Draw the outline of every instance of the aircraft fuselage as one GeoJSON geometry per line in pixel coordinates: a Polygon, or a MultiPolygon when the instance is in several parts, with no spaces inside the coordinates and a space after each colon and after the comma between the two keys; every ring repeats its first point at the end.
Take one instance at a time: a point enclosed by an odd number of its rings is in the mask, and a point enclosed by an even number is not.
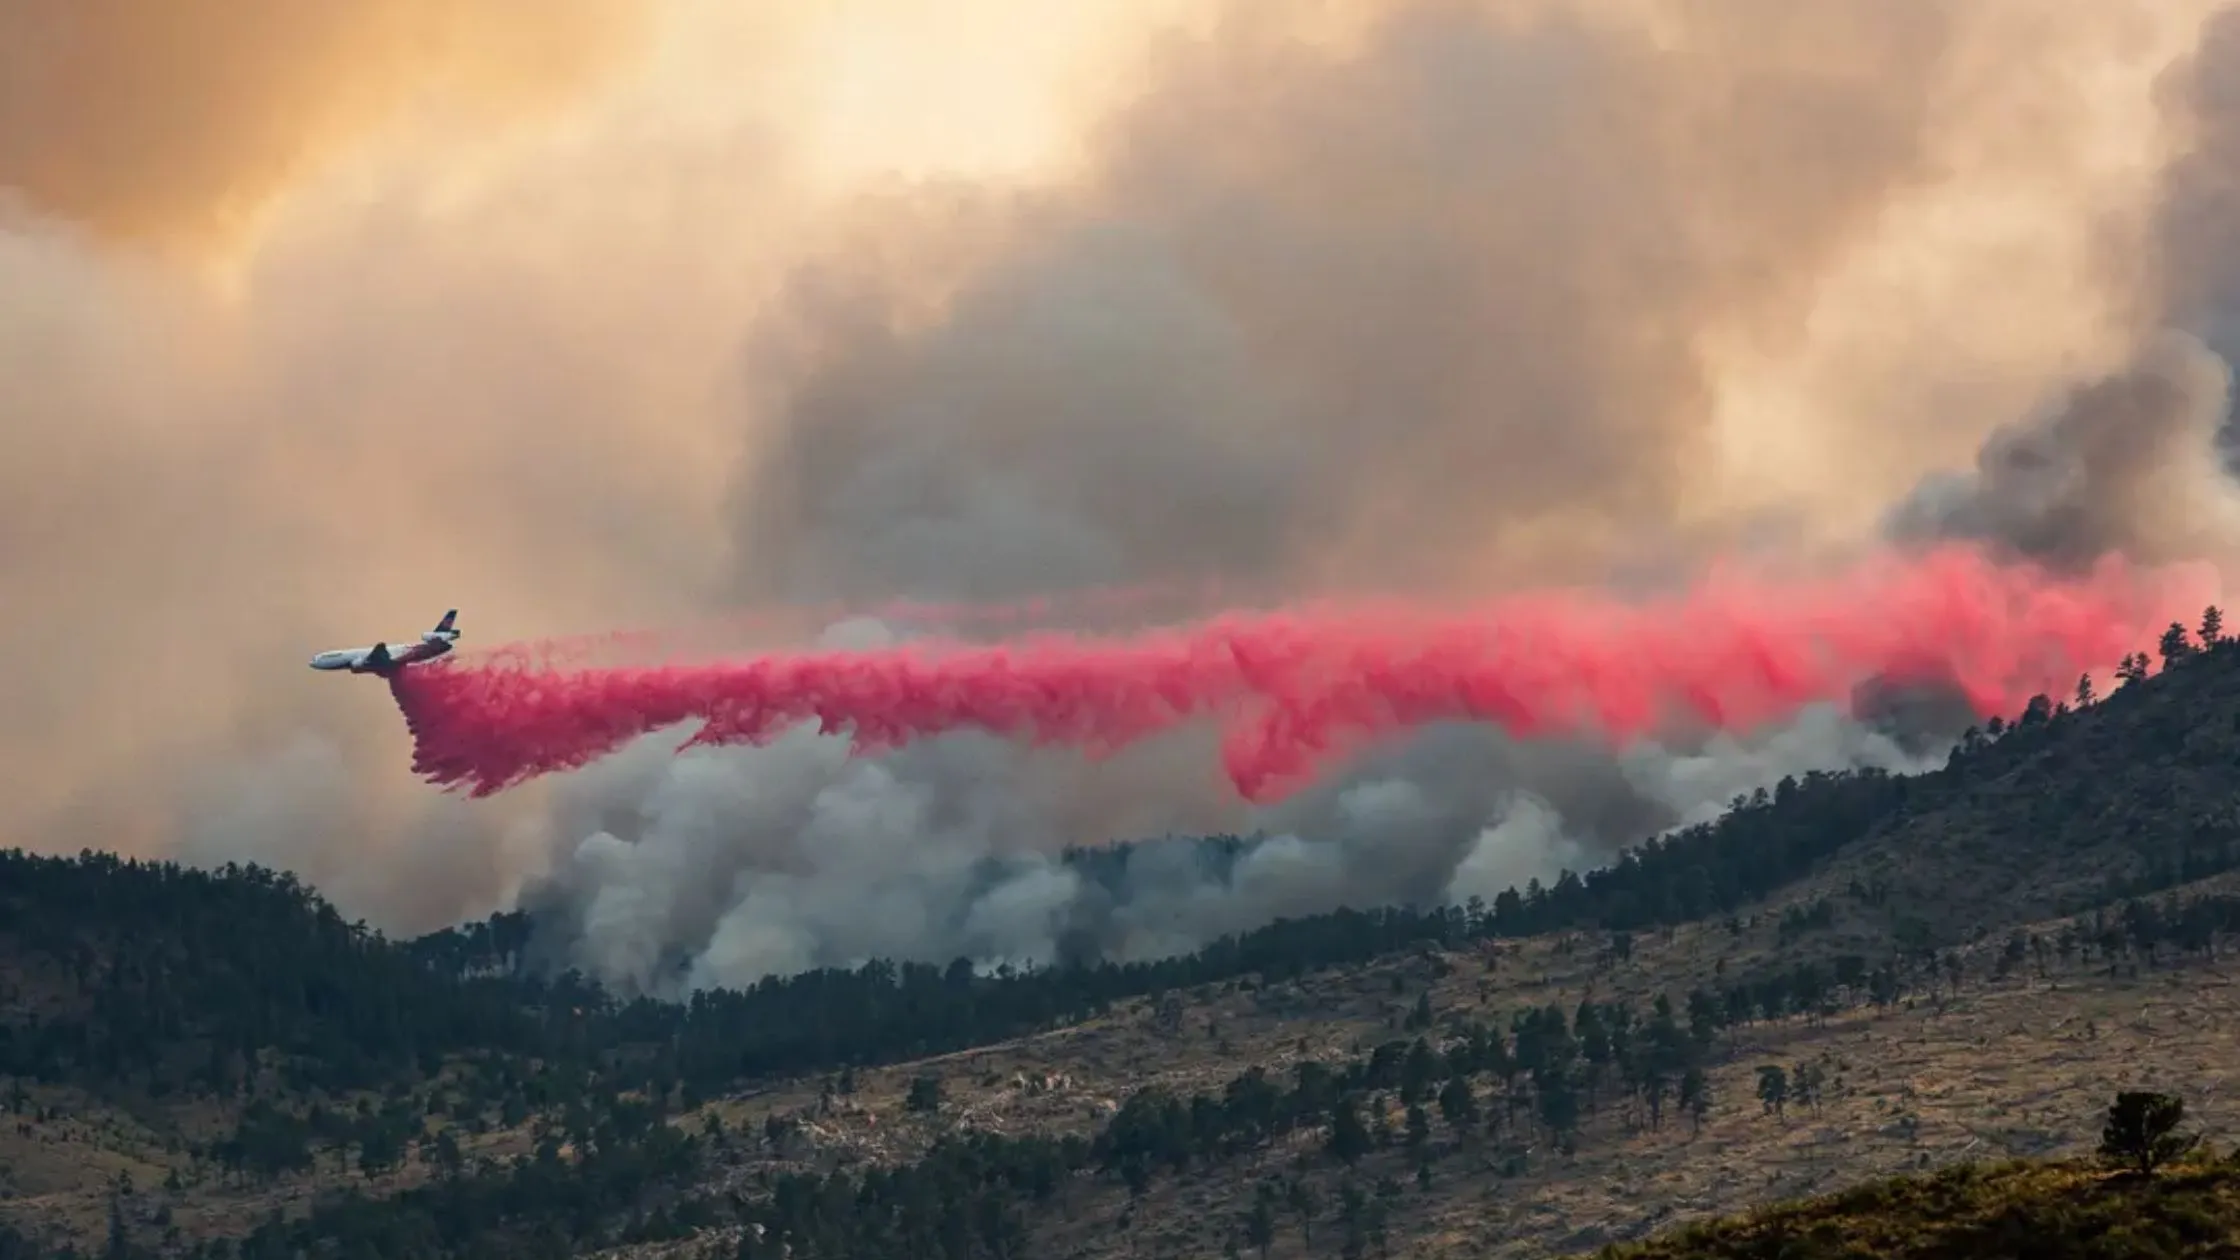
{"type": "Polygon", "coordinates": [[[407,665],[420,663],[450,652],[453,646],[447,642],[415,643],[409,648],[389,653],[379,661],[373,659],[374,649],[370,647],[337,650],[320,653],[311,659],[310,665],[313,669],[325,671],[346,671],[356,673],[387,673],[407,665]]]}
{"type": "Polygon", "coordinates": [[[309,659],[310,668],[322,671],[345,671],[357,674],[389,675],[406,666],[424,662],[452,651],[459,634],[454,627],[456,610],[451,610],[439,621],[436,628],[409,641],[408,646],[392,649],[385,642],[366,647],[335,650],[320,653],[309,659]]]}

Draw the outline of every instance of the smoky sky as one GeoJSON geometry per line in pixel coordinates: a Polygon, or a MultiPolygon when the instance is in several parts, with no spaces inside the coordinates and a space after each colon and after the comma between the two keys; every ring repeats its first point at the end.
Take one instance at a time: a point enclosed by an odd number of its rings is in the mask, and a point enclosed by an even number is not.
{"type": "Polygon", "coordinates": [[[592,78],[637,36],[644,24],[615,0],[560,0],[539,6],[539,22],[526,25],[508,5],[481,0],[381,0],[367,5],[324,0],[170,0],[156,7],[125,0],[6,0],[0,12],[0,182],[34,212],[118,241],[169,248],[198,246],[241,231],[276,191],[308,175],[395,112],[435,100],[487,123],[546,107],[592,78]]]}
{"type": "Polygon", "coordinates": [[[856,275],[839,259],[812,273],[816,296],[783,312],[787,339],[819,348],[786,371],[774,429],[739,494],[745,589],[858,596],[910,588],[989,594],[1160,575],[1424,584],[1588,578],[1646,536],[1676,547],[1689,477],[1713,461],[1711,373],[1692,337],[1709,323],[1756,327],[1794,315],[1810,277],[1868,229],[1885,200],[1931,176],[1934,52],[1953,37],[1951,7],[1835,5],[1708,4],[1678,53],[1561,11],[1521,24],[1467,5],[1397,5],[1343,58],[1292,44],[1273,21],[1158,54],[1155,89],[1100,131],[1095,173],[1052,197],[967,211],[1002,221],[1007,244],[961,285],[934,328],[897,331],[883,269],[856,275]]]}
{"type": "Polygon", "coordinates": [[[2161,273],[2153,295],[2160,320],[2193,332],[2228,360],[2240,344],[2240,261],[2240,143],[2240,9],[2227,8],[2212,16],[2204,25],[2196,52],[2166,73],[2159,86],[2164,103],[2184,124],[2181,155],[2170,165],[2157,214],[2154,264],[2161,273]]]}
{"type": "Polygon", "coordinates": [[[2178,121],[2177,149],[2149,215],[2154,229],[2140,266],[2140,338],[2127,360],[2101,376],[2049,383],[2047,398],[2030,412],[2002,424],[1987,437],[1972,468],[1941,471],[1926,478],[1892,513],[1891,530],[1900,540],[1971,539],[2057,568],[2080,569],[2111,553],[2148,563],[2205,558],[2229,567],[2240,558],[2240,485],[2233,480],[2232,354],[2240,345],[2233,304],[2240,299],[2240,232],[2232,224],[2240,161],[2240,9],[2224,9],[2205,22],[2197,49],[2158,78],[2156,96],[2178,121]]]}
{"type": "Polygon", "coordinates": [[[1893,532],[1902,539],[1971,539],[2063,569],[2081,570],[2112,551],[2148,563],[2220,557],[2240,534],[2240,488],[2230,478],[2220,454],[2220,435],[2227,423],[2232,375],[2228,363],[2192,334],[2172,330],[2155,338],[2121,371],[2071,389],[2053,399],[2042,413],[2001,428],[1986,443],[1973,470],[1928,478],[1893,516],[1893,532]]]}
{"type": "MultiPolygon", "coordinates": [[[[1830,709],[1776,730],[1619,754],[1446,727],[1380,750],[1294,801],[1252,812],[1228,796],[1198,731],[1100,763],[963,736],[864,762],[805,732],[769,748],[671,758],[660,739],[558,782],[473,805],[422,791],[385,695],[303,669],[311,651],[411,633],[458,605],[468,643],[728,618],[808,600],[995,599],[1141,582],[1203,583],[1256,601],[1365,588],[1468,597],[1536,583],[1671,584],[1738,548],[1788,557],[1952,534],[2064,560],[2112,547],[2163,559],[2219,551],[2222,476],[2196,458],[2223,415],[2226,20],[2201,3],[1984,6],[1962,0],[1450,3],[1224,4],[1169,30],[1147,15],[1099,61],[1110,99],[1067,117],[1061,157],[1024,174],[962,169],[837,186],[821,181],[804,50],[871,18],[801,2],[750,20],[713,3],[556,6],[532,42],[485,4],[179,5],[144,23],[115,5],[1,4],[0,105],[0,292],[0,480],[0,827],[11,842],[284,864],[383,925],[416,930],[527,898],[550,922],[549,949],[619,983],[654,989],[887,954],[1034,958],[1069,942],[1141,957],[1285,912],[1499,889],[1692,818],[1786,772],[1934,759],[1938,751],[1830,709]],[[1261,837],[1222,873],[1154,855],[1102,884],[1050,860],[1063,845],[1215,830],[1261,837]]],[[[962,32],[1042,20],[990,3],[956,8],[962,32]]],[[[873,642],[900,629],[862,621],[826,632],[873,642]]]]}

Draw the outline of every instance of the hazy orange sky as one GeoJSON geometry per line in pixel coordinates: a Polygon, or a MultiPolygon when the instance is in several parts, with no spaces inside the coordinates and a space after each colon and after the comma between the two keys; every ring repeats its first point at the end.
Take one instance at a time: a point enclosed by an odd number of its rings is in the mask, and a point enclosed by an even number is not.
{"type": "Polygon", "coordinates": [[[1265,0],[541,0],[533,24],[508,0],[0,0],[0,416],[0,843],[259,856],[427,920],[496,898],[542,840],[536,794],[467,809],[420,792],[384,696],[301,668],[311,651],[411,632],[456,605],[470,644],[708,616],[823,574],[849,593],[922,563],[908,530],[857,546],[847,531],[891,505],[968,499],[1022,547],[1067,534],[1035,513],[1080,500],[1079,550],[1123,576],[1209,551],[1280,587],[1392,572],[1453,589],[1588,575],[1776,538],[1792,549],[1853,546],[1925,472],[1968,465],[1985,435],[2067,384],[2126,363],[2151,322],[2155,199],[2186,134],[2158,87],[2192,50],[2212,0],[1890,4],[1883,0],[1344,0],[1309,6],[1265,0]],[[1058,432],[1126,485],[1189,497],[1187,513],[1120,499],[1035,436],[1058,432]],[[427,868],[371,857],[415,846],[437,856],[454,900],[420,904],[427,868]],[[965,435],[914,451],[904,437],[940,422],[965,435]]]}

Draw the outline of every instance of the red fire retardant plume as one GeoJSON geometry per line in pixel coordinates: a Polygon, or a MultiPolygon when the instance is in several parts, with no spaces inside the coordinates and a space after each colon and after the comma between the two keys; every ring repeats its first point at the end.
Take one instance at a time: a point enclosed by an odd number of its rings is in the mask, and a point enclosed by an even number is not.
{"type": "Polygon", "coordinates": [[[1620,744],[1681,723],[1740,731],[1785,718],[1809,703],[1842,700],[1867,677],[1950,679],[1985,713],[2018,711],[2034,693],[2066,694],[2081,672],[2107,670],[2200,602],[2210,589],[2201,571],[2142,572],[2111,562],[2077,579],[1994,563],[1969,550],[1872,563],[1840,577],[1789,585],[1737,577],[1712,580],[1681,596],[1637,603],[1577,592],[1509,598],[1461,611],[1384,603],[1222,617],[1127,638],[1034,637],[994,646],[908,644],[874,651],[810,651],[683,665],[594,668],[441,660],[400,672],[390,684],[415,741],[415,771],[435,783],[485,796],[544,773],[579,767],[646,733],[697,720],[703,725],[682,746],[767,742],[804,723],[851,734],[859,754],[966,728],[1103,755],[1189,722],[1213,721],[1222,727],[1224,769],[1243,797],[1263,802],[1301,786],[1330,760],[1397,731],[1439,721],[1492,722],[1519,736],[1592,735],[1620,744]]]}

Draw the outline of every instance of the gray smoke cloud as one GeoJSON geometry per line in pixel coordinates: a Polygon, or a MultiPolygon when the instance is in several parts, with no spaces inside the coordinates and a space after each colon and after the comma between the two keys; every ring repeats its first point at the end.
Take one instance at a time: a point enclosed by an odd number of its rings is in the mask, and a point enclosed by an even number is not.
{"type": "MultiPolygon", "coordinates": [[[[1915,487],[1900,532],[2000,537],[2039,550],[2211,545],[2174,513],[2167,464],[2182,461],[2216,384],[2196,345],[2141,354],[2104,405],[2168,433],[2142,448],[2032,409],[2088,364],[2133,364],[2135,310],[2179,310],[2162,252],[2220,248],[2210,211],[2172,208],[2225,188],[2197,154],[2142,174],[2175,120],[2222,118],[2181,69],[2207,4],[2140,0],[2043,15],[1960,0],[1712,0],[1675,9],[1609,0],[1357,0],[1315,10],[1237,0],[1104,66],[1118,102],[1080,119],[1064,166],[831,191],[785,66],[816,46],[817,5],[751,21],[724,4],[585,5],[561,32],[564,73],[530,74],[443,5],[387,0],[365,30],[254,22],[213,4],[195,29],[238,91],[203,112],[88,114],[145,53],[135,29],[87,20],[89,59],[15,117],[77,120],[9,134],[0,168],[21,216],[0,223],[0,349],[0,447],[0,826],[40,847],[103,846],[292,866],[385,926],[409,931],[519,901],[539,912],[546,958],[661,993],[863,957],[1151,957],[1286,913],[1468,896],[1584,865],[1790,772],[1935,760],[1948,717],[1811,712],[1780,729],[1621,752],[1444,727],[1378,750],[1291,802],[1251,811],[1228,795],[1207,732],[1184,732],[1104,762],[961,735],[858,761],[828,736],[672,757],[660,736],[576,774],[491,803],[429,797],[404,774],[403,737],[379,692],[301,676],[300,657],[463,604],[469,636],[643,625],[823,599],[979,599],[1199,578],[1256,600],[1372,589],[1475,596],[1541,583],[1674,585],[1721,551],[1857,546],[1915,487]],[[512,129],[463,141],[382,121],[431,89],[482,81],[512,129]],[[1152,843],[1116,870],[1059,858],[1066,846],[1214,831],[1253,838],[1237,852],[1152,843]],[[135,185],[92,155],[126,144],[196,158],[135,185]],[[374,41],[364,81],[320,71],[335,42],[374,41]],[[192,284],[131,251],[153,240],[218,276],[192,284]],[[1922,479],[1995,445],[1963,484],[1922,479]]],[[[956,9],[959,32],[1044,19],[992,1],[956,9]]],[[[907,628],[862,621],[829,628],[835,642],[873,643],[907,628]]]]}
{"type": "Polygon", "coordinates": [[[1426,588],[1607,577],[1619,562],[1701,554],[1719,535],[1691,536],[1684,517],[1691,472],[1713,462],[1713,370],[1691,336],[1707,324],[1757,330],[1797,308],[1799,286],[1870,229],[1877,206],[1931,176],[1935,51],[1956,38],[1951,5],[1872,9],[1847,1],[1776,19],[1768,4],[1710,4],[1685,25],[1678,50],[1563,8],[1520,23],[1489,7],[1434,3],[1379,5],[1349,56],[1315,51],[1267,16],[1163,53],[1142,100],[1106,125],[1094,173],[1053,196],[945,209],[922,229],[921,252],[943,256],[957,237],[1007,242],[949,296],[936,327],[897,332],[893,314],[915,277],[834,258],[817,271],[818,297],[786,311],[784,343],[818,350],[773,364],[776,422],[741,489],[742,589],[819,597],[907,591],[990,595],[1163,576],[1426,588]]]}
{"type": "Polygon", "coordinates": [[[2210,349],[2230,360],[2240,348],[2240,181],[2240,16],[2240,9],[2226,7],[2205,22],[2194,54],[2168,72],[2160,87],[2165,107],[2184,122],[2180,156],[2169,166],[2156,216],[2156,255],[2161,281],[2152,294],[2158,321],[2199,335],[2210,349]]]}
{"type": "Polygon", "coordinates": [[[2147,563],[2206,558],[2229,566],[2240,557],[2240,484],[2233,481],[2232,355],[2240,349],[2240,230],[2234,191],[2240,182],[2240,9],[2225,9],[2205,22],[2197,51],[2162,78],[2159,96],[2183,125],[2181,155],[2169,166],[2156,210],[2139,346],[2127,362],[2103,377],[2065,386],[2036,412],[1999,427],[1985,441],[1971,470],[1933,474],[1893,510],[1888,530],[1902,542],[1965,538],[2060,568],[2081,568],[2110,553],[2147,563]]]}
{"type": "Polygon", "coordinates": [[[2230,405],[2231,369],[2226,360],[2189,331],[2170,330],[2152,337],[2132,363],[2116,374],[2079,386],[2036,415],[1996,431],[1983,447],[1974,470],[1928,478],[1894,514],[1891,533],[1903,541],[1967,538],[2062,568],[2079,569],[2112,552],[2146,563],[2224,556],[2240,537],[2240,490],[2226,470],[2220,447],[2230,405]]]}
{"type": "Polygon", "coordinates": [[[558,834],[586,836],[523,901],[543,925],[539,946],[554,963],[575,966],[624,992],[664,996],[880,957],[1025,965],[1077,959],[1149,959],[1190,950],[1224,934],[1341,906],[1454,904],[1594,865],[1621,844],[1672,826],[1711,820],[1736,796],[1810,769],[1867,765],[1914,773],[1938,763],[1826,706],[1771,734],[1719,738],[1688,752],[1641,745],[1615,757],[1591,747],[1516,743],[1479,727],[1438,727],[1278,807],[1246,817],[1235,845],[1210,845],[1194,838],[1140,839],[1117,865],[1062,857],[1065,759],[977,736],[946,736],[876,760],[850,759],[844,738],[800,730],[762,750],[671,755],[671,743],[654,736],[569,785],[581,811],[558,834]],[[618,798],[639,801],[636,811],[595,821],[590,816],[618,798]]]}

